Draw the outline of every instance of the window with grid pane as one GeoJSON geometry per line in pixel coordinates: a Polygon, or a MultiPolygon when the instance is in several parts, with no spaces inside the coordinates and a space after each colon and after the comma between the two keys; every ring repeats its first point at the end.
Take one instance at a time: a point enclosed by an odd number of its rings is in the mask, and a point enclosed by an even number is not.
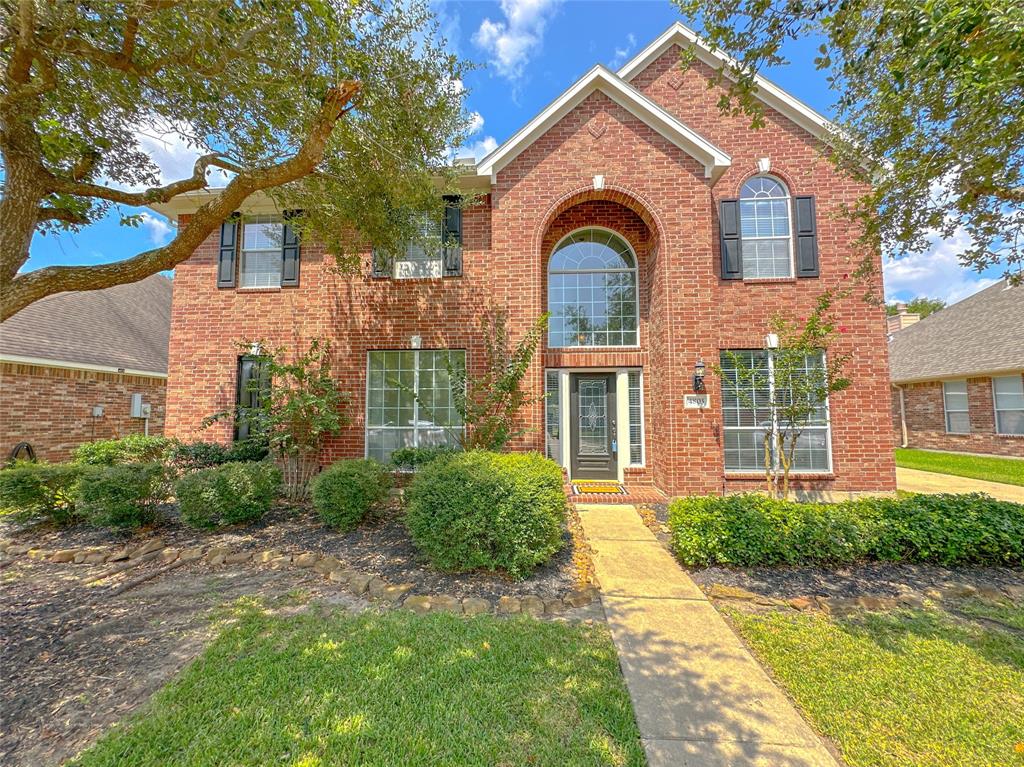
{"type": "Polygon", "coordinates": [[[548,268],[548,308],[550,313],[548,343],[550,347],[638,346],[637,260],[633,250],[623,238],[611,231],[597,228],[576,230],[562,239],[553,251],[548,268]]]}
{"type": "Polygon", "coordinates": [[[968,409],[968,393],[966,380],[960,381],[947,381],[943,383],[943,394],[946,429],[947,433],[962,434],[970,434],[970,419],[968,409]]]}
{"type": "Polygon", "coordinates": [[[643,449],[642,406],[642,392],[641,371],[633,370],[628,372],[628,400],[630,451],[630,465],[642,465],[644,461],[643,449]]]}
{"type": "MultiPolygon", "coordinates": [[[[725,470],[741,472],[763,472],[765,468],[765,437],[785,430],[787,424],[781,423],[773,402],[784,401],[788,393],[782,392],[776,396],[771,353],[764,350],[744,350],[721,353],[723,430],[725,470]],[[740,366],[754,374],[750,376],[739,376],[740,366]]],[[[806,426],[797,436],[792,471],[826,472],[831,470],[829,450],[829,425],[827,400],[816,404],[806,426]]],[[[805,375],[818,375],[824,364],[824,355],[818,354],[805,357],[803,371],[805,375]]],[[[776,465],[777,457],[774,453],[775,438],[769,441],[769,465],[776,465]]],[[[783,445],[788,452],[791,443],[783,445]]]]}
{"type": "Polygon", "coordinates": [[[252,216],[243,220],[240,284],[242,288],[257,288],[280,287],[283,261],[282,251],[283,237],[283,222],[281,218],[273,216],[252,216]]]}
{"type": "Polygon", "coordinates": [[[1024,435],[1024,378],[1020,375],[993,377],[993,393],[997,434],[1024,435]]]}
{"type": "Polygon", "coordinates": [[[395,449],[403,447],[455,446],[465,428],[452,398],[450,373],[465,371],[465,352],[461,350],[387,350],[368,352],[366,451],[368,457],[387,462],[395,449]]]}
{"type": "Polygon", "coordinates": [[[761,176],[750,179],[742,186],[740,197],[740,219],[743,277],[748,279],[786,277],[792,277],[791,199],[787,188],[777,179],[767,176],[761,176]]]}

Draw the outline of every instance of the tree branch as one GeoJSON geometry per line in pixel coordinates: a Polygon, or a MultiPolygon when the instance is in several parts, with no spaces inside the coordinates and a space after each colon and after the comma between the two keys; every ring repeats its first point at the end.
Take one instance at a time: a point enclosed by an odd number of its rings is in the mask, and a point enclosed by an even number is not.
{"type": "Polygon", "coordinates": [[[67,208],[46,206],[41,206],[38,212],[37,223],[52,220],[60,221],[66,224],[79,225],[86,225],[90,220],[85,215],[74,212],[67,208]]]}

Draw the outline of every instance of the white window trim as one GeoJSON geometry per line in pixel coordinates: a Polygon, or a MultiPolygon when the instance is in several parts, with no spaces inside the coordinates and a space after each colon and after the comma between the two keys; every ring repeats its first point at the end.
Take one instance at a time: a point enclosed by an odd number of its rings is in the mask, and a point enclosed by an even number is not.
{"type": "Polygon", "coordinates": [[[969,387],[966,379],[956,379],[942,382],[944,426],[945,433],[955,435],[968,435],[972,433],[970,421],[969,399],[969,387]],[[951,410],[948,403],[946,389],[946,383],[958,383],[962,381],[964,383],[964,387],[966,406],[963,410],[951,410]],[[967,431],[952,431],[950,428],[949,413],[968,413],[968,427],[967,431]]]}
{"type": "MultiPolygon", "coordinates": [[[[627,452],[629,459],[628,468],[642,468],[646,466],[646,441],[645,418],[644,375],[643,368],[632,368],[627,370],[627,415],[628,413],[628,395],[629,391],[628,380],[628,374],[634,370],[638,373],[640,412],[639,410],[640,432],[640,461],[635,463],[632,460],[631,452],[627,452]]],[[[627,443],[627,447],[631,447],[631,443],[627,443]]]]}
{"type": "Polygon", "coordinates": [[[545,335],[545,341],[548,349],[587,350],[627,350],[640,348],[640,307],[639,260],[634,248],[625,236],[615,230],[606,227],[589,225],[577,228],[563,236],[552,249],[547,261],[548,266],[544,275],[547,295],[546,310],[550,311],[550,282],[549,278],[551,274],[567,274],[598,273],[607,274],[633,272],[634,278],[634,306],[637,326],[635,330],[636,343],[627,345],[569,345],[563,346],[550,344],[550,329],[545,335]],[[627,246],[633,258],[634,264],[633,268],[611,269],[564,270],[552,270],[549,265],[551,260],[563,242],[574,234],[584,230],[595,230],[604,231],[614,235],[622,240],[627,246]]]}
{"type": "MultiPolygon", "coordinates": [[[[993,425],[995,434],[998,436],[1013,438],[1019,438],[1024,437],[1024,434],[1020,434],[1009,432],[1001,432],[999,429],[999,413],[1002,411],[1014,411],[1018,408],[1007,408],[999,409],[997,401],[997,395],[995,387],[995,382],[997,378],[1014,378],[1015,374],[1001,376],[991,376],[990,379],[992,394],[994,421],[993,425]]],[[[1016,374],[1016,377],[1020,378],[1020,374],[1016,374]]]]}
{"type": "Polygon", "coordinates": [[[265,214],[258,214],[242,217],[240,230],[239,244],[238,289],[255,291],[280,289],[283,270],[282,245],[275,248],[245,248],[245,224],[280,224],[283,237],[284,217],[272,216],[265,214]],[[245,285],[244,281],[246,272],[245,267],[248,254],[269,254],[278,254],[282,261],[279,266],[277,283],[269,285],[245,285]],[[258,221],[262,218],[270,218],[266,221],[258,221]]]}
{"type": "Polygon", "coordinates": [[[784,199],[786,202],[789,227],[789,234],[786,238],[788,241],[790,274],[780,277],[750,277],[742,276],[743,281],[794,279],[796,275],[795,264],[795,233],[793,203],[793,196],[787,184],[780,178],[769,173],[757,174],[746,179],[741,186],[739,201],[740,248],[742,256],[742,243],[748,241],[781,240],[783,236],[772,236],[768,237],[762,236],[746,237],[742,235],[742,204],[744,199],[753,200],[760,198],[742,198],[742,192],[744,186],[753,180],[759,178],[766,178],[776,181],[785,191],[787,195],[783,198],[761,198],[775,200],[784,199]]]}

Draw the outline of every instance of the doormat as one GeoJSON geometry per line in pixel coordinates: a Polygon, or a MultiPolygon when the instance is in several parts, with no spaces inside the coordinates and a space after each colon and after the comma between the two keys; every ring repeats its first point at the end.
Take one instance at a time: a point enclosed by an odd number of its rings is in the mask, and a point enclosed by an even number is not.
{"type": "Polygon", "coordinates": [[[626,495],[626,491],[621,483],[610,481],[576,481],[572,483],[573,495],[602,494],[626,495]]]}

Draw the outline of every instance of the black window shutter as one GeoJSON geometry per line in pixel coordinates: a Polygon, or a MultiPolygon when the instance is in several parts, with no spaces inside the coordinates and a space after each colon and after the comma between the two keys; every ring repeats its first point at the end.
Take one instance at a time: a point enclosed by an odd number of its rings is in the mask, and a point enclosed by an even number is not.
{"type": "Polygon", "coordinates": [[[217,278],[217,288],[233,288],[236,283],[236,258],[238,242],[239,227],[240,227],[238,214],[233,214],[229,219],[223,222],[221,226],[217,278]]]}
{"type": "Polygon", "coordinates": [[[444,199],[445,204],[444,217],[442,224],[443,252],[443,275],[447,277],[462,276],[462,246],[463,242],[461,197],[447,195],[444,199]]]}
{"type": "Polygon", "coordinates": [[[739,206],[739,200],[720,200],[719,222],[720,226],[721,252],[721,279],[742,279],[743,274],[739,206]]]}
{"type": "Polygon", "coordinates": [[[797,277],[818,277],[820,271],[817,241],[815,201],[813,196],[794,197],[795,215],[796,255],[797,277]]]}
{"type": "Polygon", "coordinates": [[[281,283],[282,287],[294,287],[299,285],[300,259],[300,245],[297,232],[290,222],[301,215],[301,211],[292,210],[284,212],[284,220],[282,234],[282,272],[281,283]]]}

